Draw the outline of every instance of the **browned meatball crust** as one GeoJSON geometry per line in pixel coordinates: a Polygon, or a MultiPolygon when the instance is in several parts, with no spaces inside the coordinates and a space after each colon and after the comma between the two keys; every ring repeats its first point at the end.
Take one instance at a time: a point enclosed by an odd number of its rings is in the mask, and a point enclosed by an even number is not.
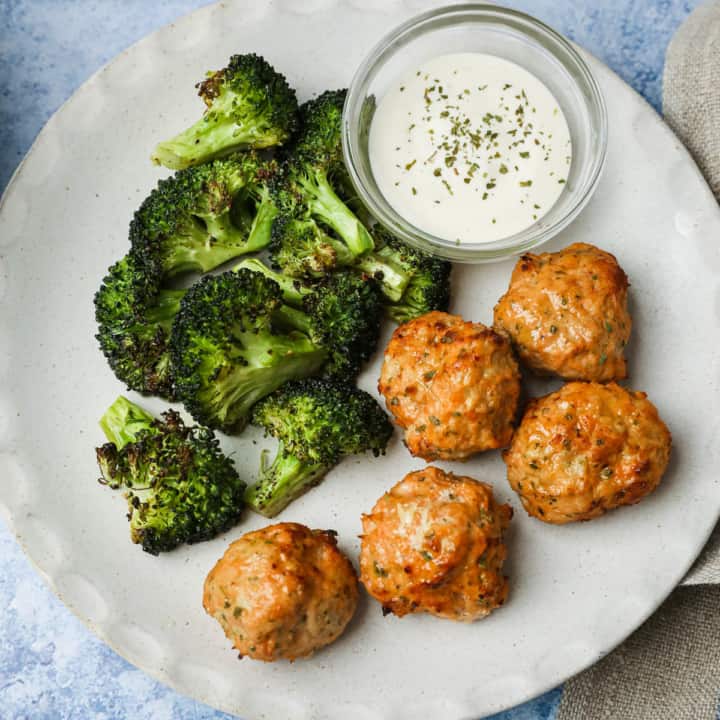
{"type": "Polygon", "coordinates": [[[618,506],[636,503],[656,488],[668,464],[671,446],[671,434],[644,393],[629,391],[614,383],[607,384],[572,382],[557,391],[530,403],[508,449],[504,454],[510,486],[518,493],[527,513],[548,523],[561,524],[579,520],[590,520],[618,506]]]}
{"type": "Polygon", "coordinates": [[[509,336],[522,362],[539,374],[555,374],[564,378],[602,382],[627,377],[624,350],[631,333],[631,319],[627,310],[628,278],[612,255],[586,243],[576,243],[558,252],[523,255],[515,266],[508,290],[494,308],[494,325],[501,332],[509,336]]]}
{"type": "Polygon", "coordinates": [[[337,548],[334,534],[328,531],[312,530],[297,523],[280,523],[246,534],[231,544],[205,579],[203,605],[207,613],[218,620],[226,635],[241,654],[263,661],[273,661],[283,658],[291,660],[310,655],[317,649],[334,641],[343,631],[356,610],[358,594],[357,576],[350,562],[337,548]]]}
{"type": "Polygon", "coordinates": [[[485,325],[465,321],[460,317],[441,312],[431,312],[397,327],[387,347],[378,387],[398,425],[405,429],[405,443],[412,454],[428,460],[463,460],[478,452],[505,446],[509,443],[512,434],[520,390],[519,368],[508,341],[485,325]]]}
{"type": "Polygon", "coordinates": [[[401,616],[409,613],[426,612],[447,619],[471,621],[484,617],[504,603],[508,590],[507,579],[501,573],[506,553],[503,534],[512,516],[511,506],[496,504],[490,486],[468,477],[457,476],[432,466],[409,474],[378,500],[370,514],[364,515],[360,558],[361,580],[371,595],[382,603],[384,611],[401,616]]]}

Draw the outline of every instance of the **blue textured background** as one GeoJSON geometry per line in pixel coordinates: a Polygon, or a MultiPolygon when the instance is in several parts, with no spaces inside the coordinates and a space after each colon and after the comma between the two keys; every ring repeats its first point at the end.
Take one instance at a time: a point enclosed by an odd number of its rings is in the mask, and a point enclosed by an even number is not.
{"type": "MultiPolygon", "coordinates": [[[[132,667],[99,641],[48,591],[2,523],[0,523],[0,688],[0,718],[10,720],[116,720],[219,720],[230,717],[179,695],[132,667]]],[[[0,0],[0,191],[47,119],[91,73],[136,40],[187,12],[208,3],[197,0],[0,0]]],[[[661,101],[662,69],[666,47],[675,30],[700,0],[508,0],[505,4],[532,13],[571,37],[607,63],[659,110],[661,101]]],[[[550,720],[555,714],[562,689],[556,689],[532,702],[497,716],[493,720],[550,720]]]]}

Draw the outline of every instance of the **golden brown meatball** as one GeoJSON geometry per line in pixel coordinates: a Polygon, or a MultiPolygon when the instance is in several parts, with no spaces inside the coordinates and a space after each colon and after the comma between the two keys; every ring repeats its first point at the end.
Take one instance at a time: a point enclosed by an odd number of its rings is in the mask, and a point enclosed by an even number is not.
{"type": "Polygon", "coordinates": [[[465,321],[460,317],[441,312],[431,312],[398,327],[387,347],[378,387],[397,423],[405,429],[405,443],[412,454],[428,460],[463,460],[478,452],[507,445],[511,438],[520,390],[519,369],[508,341],[484,325],[465,321]]]}
{"type": "Polygon", "coordinates": [[[310,655],[317,649],[334,641],[341,634],[354,613],[358,597],[357,576],[350,562],[337,548],[334,534],[329,531],[313,530],[297,523],[280,523],[246,534],[231,544],[207,576],[204,587],[203,605],[207,613],[217,619],[226,634],[240,654],[264,661],[296,658],[310,655]]]}
{"type": "Polygon", "coordinates": [[[606,381],[627,377],[624,350],[631,333],[631,319],[627,310],[628,278],[612,255],[588,244],[576,243],[556,253],[524,254],[515,266],[508,290],[494,308],[494,324],[499,331],[509,336],[522,362],[539,374],[555,374],[567,379],[606,381]]]}
{"type": "Polygon", "coordinates": [[[490,486],[468,477],[457,476],[432,466],[409,474],[378,500],[370,514],[364,515],[360,558],[361,580],[371,595],[383,604],[383,611],[402,616],[409,613],[425,612],[448,619],[471,621],[484,617],[504,602],[508,593],[507,580],[501,573],[506,553],[502,535],[512,516],[511,506],[496,504],[490,486]]]}
{"type": "Polygon", "coordinates": [[[508,449],[504,454],[510,485],[518,493],[527,513],[549,523],[561,524],[579,520],[590,520],[613,508],[638,502],[656,488],[668,464],[672,437],[653,404],[646,399],[646,393],[629,391],[614,383],[607,384],[572,382],[557,391],[530,403],[508,449]]]}

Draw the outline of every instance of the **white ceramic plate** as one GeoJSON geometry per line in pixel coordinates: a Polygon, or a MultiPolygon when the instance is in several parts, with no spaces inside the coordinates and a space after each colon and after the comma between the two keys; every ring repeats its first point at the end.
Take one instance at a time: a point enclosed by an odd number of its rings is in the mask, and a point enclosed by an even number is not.
{"type": "MultiPolygon", "coordinates": [[[[68,606],[121,655],[186,694],[246,718],[356,720],[475,717],[519,703],[588,666],[622,640],[653,611],[688,569],[719,515],[719,416],[720,217],[717,205],[686,152],[650,108],[605,67],[590,59],[609,104],[610,136],[607,170],[589,207],[548,249],[579,241],[593,242],[616,254],[631,279],[634,332],[630,347],[630,386],[648,391],[674,434],[674,460],[660,489],[644,503],[587,524],[553,528],[527,518],[507,484],[497,452],[453,468],[489,481],[517,510],[509,542],[510,597],[507,606],[472,627],[426,617],[383,618],[378,605],[365,597],[348,631],[337,643],[309,660],[269,665],[237,660],[217,625],[201,611],[203,577],[231,539],[266,522],[251,515],[224,537],[155,558],[130,545],[122,497],[97,484],[93,447],[103,441],[96,419],[121,390],[95,345],[92,296],[108,265],[125,252],[130,215],[161,174],[148,160],[152,145],[193,121],[202,109],[192,87],[208,68],[222,67],[232,52],[258,51],[286,73],[302,99],[322,89],[346,85],[362,55],[388,28],[419,9],[381,1],[339,6],[332,2],[274,3],[247,0],[204,8],[134,46],[89,80],[47,124],[7,191],[0,218],[0,508],[39,570],[68,606]]],[[[386,488],[423,462],[411,458],[396,437],[386,458],[350,459],[280,517],[339,531],[341,548],[356,558],[361,515],[386,488]]],[[[493,304],[507,285],[512,263],[457,268],[453,309],[471,319],[489,322],[493,304]]],[[[249,480],[259,460],[250,432],[225,442],[249,480]]],[[[379,360],[362,376],[363,387],[374,388],[379,360]]],[[[163,402],[147,399],[149,410],[161,411],[163,402]]]]}

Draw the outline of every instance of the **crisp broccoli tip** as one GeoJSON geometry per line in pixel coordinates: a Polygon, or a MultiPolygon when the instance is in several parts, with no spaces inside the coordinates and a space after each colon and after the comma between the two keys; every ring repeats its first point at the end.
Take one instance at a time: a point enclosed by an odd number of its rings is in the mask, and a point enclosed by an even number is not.
{"type": "Polygon", "coordinates": [[[347,91],[343,89],[327,91],[300,106],[300,127],[294,148],[296,153],[307,156],[327,166],[334,172],[335,166],[342,164],[342,147],[341,136],[343,108],[347,91]]]}
{"type": "Polygon", "coordinates": [[[177,313],[184,291],[159,289],[160,272],[152,263],[131,252],[110,268],[95,296],[95,310],[98,329],[96,337],[102,351],[115,375],[131,389],[143,393],[156,394],[172,400],[174,391],[167,347],[168,334],[173,317],[177,313]]]}
{"type": "Polygon", "coordinates": [[[270,246],[270,255],[273,266],[279,269],[286,275],[296,278],[320,278],[339,267],[351,264],[354,258],[343,242],[334,238],[327,233],[311,218],[301,219],[280,215],[273,224],[270,246]]]}
{"type": "Polygon", "coordinates": [[[246,270],[259,273],[279,284],[282,290],[284,304],[274,310],[272,319],[282,328],[296,330],[309,336],[311,340],[328,351],[328,358],[322,369],[322,376],[352,380],[375,350],[379,338],[383,309],[380,292],[373,279],[359,273],[343,271],[329,275],[313,286],[302,285],[294,278],[272,271],[259,260],[252,258],[238,264],[233,271],[246,270]]]}
{"type": "Polygon", "coordinates": [[[270,227],[274,213],[274,204],[270,201],[268,186],[278,166],[272,161],[261,161],[254,152],[242,157],[232,157],[184,170],[169,178],[160,181],[135,214],[130,229],[130,238],[133,251],[160,266],[164,278],[188,271],[207,272],[236,257],[262,249],[270,242],[270,227]]]}
{"type": "Polygon", "coordinates": [[[329,349],[329,357],[323,368],[323,375],[349,381],[355,378],[363,365],[374,353],[379,340],[383,310],[381,293],[376,282],[363,274],[349,271],[342,271],[328,276],[305,298],[304,307],[305,312],[312,322],[311,335],[318,343],[329,349]]]}

